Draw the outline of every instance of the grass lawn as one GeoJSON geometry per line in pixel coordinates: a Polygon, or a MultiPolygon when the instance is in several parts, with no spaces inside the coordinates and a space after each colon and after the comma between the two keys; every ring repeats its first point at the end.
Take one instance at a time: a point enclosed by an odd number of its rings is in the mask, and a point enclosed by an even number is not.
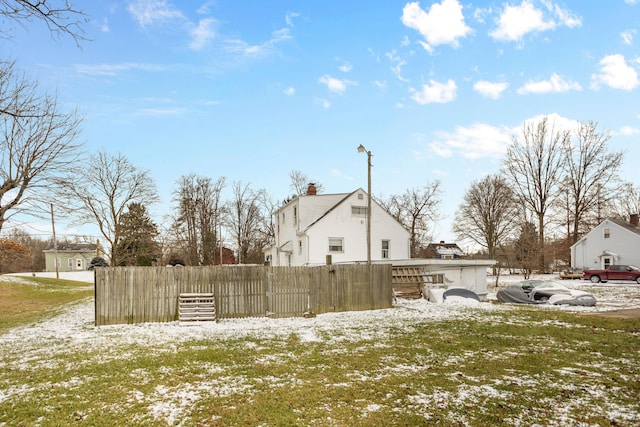
{"type": "MultiPolygon", "coordinates": [[[[34,317],[25,316],[29,324],[0,334],[0,426],[26,425],[55,426],[80,423],[93,426],[135,425],[238,426],[411,426],[425,425],[460,426],[635,426],[640,424],[640,319],[606,318],[538,307],[509,306],[486,303],[480,307],[422,303],[371,312],[326,314],[312,319],[241,319],[188,327],[171,324],[122,325],[95,328],[92,323],[90,300],[68,308],[63,315],[33,325],[34,317]]],[[[61,301],[49,306],[58,313],[61,301]]]]}
{"type": "Polygon", "coordinates": [[[32,277],[18,277],[4,278],[0,277],[0,334],[15,326],[44,319],[58,313],[60,308],[67,304],[94,295],[93,286],[89,283],[55,279],[32,277]]]}

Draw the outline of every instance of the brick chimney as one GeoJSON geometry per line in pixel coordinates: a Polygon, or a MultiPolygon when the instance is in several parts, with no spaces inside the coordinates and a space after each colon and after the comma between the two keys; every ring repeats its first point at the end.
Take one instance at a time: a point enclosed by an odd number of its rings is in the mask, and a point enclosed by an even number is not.
{"type": "Polygon", "coordinates": [[[317,194],[317,190],[315,185],[314,183],[310,183],[308,184],[307,193],[305,194],[310,195],[315,195],[317,194]]]}
{"type": "Polygon", "coordinates": [[[630,219],[629,221],[631,226],[638,228],[639,226],[639,215],[637,214],[632,214],[630,215],[630,219]]]}

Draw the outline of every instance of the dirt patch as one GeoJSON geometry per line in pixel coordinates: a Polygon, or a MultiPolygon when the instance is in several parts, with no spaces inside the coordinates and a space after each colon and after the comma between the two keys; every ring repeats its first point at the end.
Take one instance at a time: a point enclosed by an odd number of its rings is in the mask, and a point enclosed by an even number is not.
{"type": "Polygon", "coordinates": [[[635,308],[633,309],[629,309],[615,310],[603,312],[584,313],[584,314],[592,316],[606,317],[623,318],[640,318],[640,309],[635,308]]]}

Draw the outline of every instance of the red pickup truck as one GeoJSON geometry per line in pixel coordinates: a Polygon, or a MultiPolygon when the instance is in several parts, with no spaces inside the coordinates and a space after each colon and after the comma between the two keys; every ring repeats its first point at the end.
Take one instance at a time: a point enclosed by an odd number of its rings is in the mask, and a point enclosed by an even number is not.
{"type": "Polygon", "coordinates": [[[640,268],[632,265],[611,265],[608,269],[602,270],[584,270],[582,278],[585,280],[589,280],[594,283],[602,282],[606,282],[610,280],[634,281],[640,284],[640,268]]]}

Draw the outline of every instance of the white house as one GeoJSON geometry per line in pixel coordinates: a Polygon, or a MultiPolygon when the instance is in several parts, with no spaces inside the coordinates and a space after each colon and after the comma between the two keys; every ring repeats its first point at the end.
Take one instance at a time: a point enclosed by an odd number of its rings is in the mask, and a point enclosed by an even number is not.
{"type": "Polygon", "coordinates": [[[606,219],[574,244],[571,248],[571,266],[575,269],[605,269],[614,264],[640,265],[640,229],[638,225],[638,214],[630,215],[630,222],[614,219],[606,219]]]}
{"type": "MultiPolygon", "coordinates": [[[[265,260],[275,266],[299,266],[320,265],[328,263],[362,262],[367,260],[367,192],[359,188],[351,193],[331,194],[317,194],[315,186],[310,184],[306,194],[294,198],[275,212],[275,241],[272,246],[265,248],[265,260]]],[[[371,260],[376,262],[410,258],[410,233],[382,207],[372,199],[371,214],[371,260]]]]}

